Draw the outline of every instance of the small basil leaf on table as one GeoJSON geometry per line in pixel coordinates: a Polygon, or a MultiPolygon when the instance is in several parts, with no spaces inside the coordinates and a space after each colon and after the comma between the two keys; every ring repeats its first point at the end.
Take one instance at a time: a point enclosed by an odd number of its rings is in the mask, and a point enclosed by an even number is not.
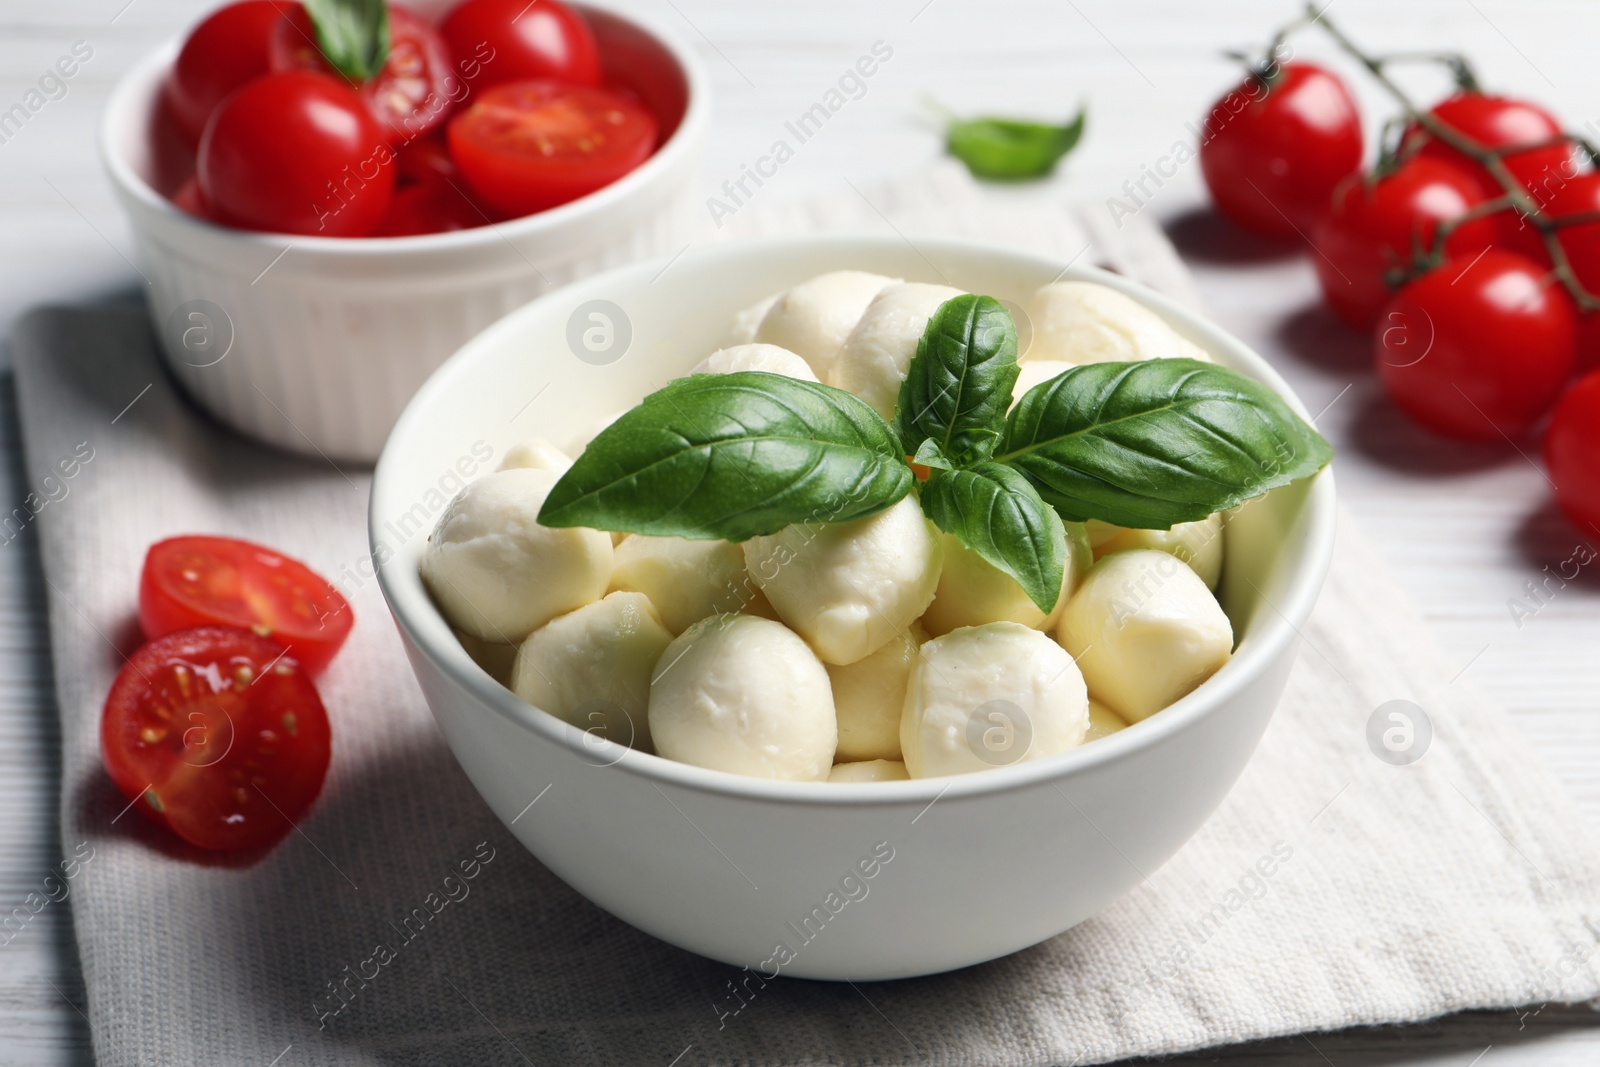
{"type": "Polygon", "coordinates": [[[995,567],[1015,579],[1041,611],[1052,612],[1059,598],[1067,552],[1062,521],[1021,473],[996,462],[983,462],[964,470],[935,470],[920,492],[924,512],[939,528],[951,534],[995,567]]]}
{"type": "Polygon", "coordinates": [[[975,177],[993,180],[1022,180],[1044,177],[1051,173],[1059,161],[1077,145],[1084,131],[1086,112],[1081,108],[1070,121],[1060,126],[995,117],[950,121],[946,131],[946,147],[949,154],[962,161],[975,177]]]}
{"type": "Polygon", "coordinates": [[[698,374],[672,381],[600,432],[552,489],[541,510],[538,522],[555,527],[583,526],[615,531],[738,542],[801,522],[839,522],[870,515],[897,502],[909,492],[915,479],[891,428],[864,402],[843,390],[765,372],[749,371],[727,374],[698,374]]]}
{"type": "Polygon", "coordinates": [[[926,441],[932,440],[949,462],[960,467],[986,459],[996,448],[1018,374],[1016,329],[1008,311],[996,299],[967,293],[942,303],[930,318],[901,385],[894,421],[906,454],[918,455],[926,441]]]}
{"type": "Polygon", "coordinates": [[[390,47],[390,28],[387,4],[382,0],[305,0],[304,6],[314,28],[317,47],[332,66],[349,80],[359,83],[374,77],[385,65],[390,47]]]}
{"type": "Polygon", "coordinates": [[[1064,518],[1079,521],[1093,518],[1127,527],[1159,529],[1199,519],[1315,473],[1332,459],[1332,447],[1270,388],[1230,369],[1189,359],[1156,359],[1132,363],[1102,363],[1076,367],[1028,391],[1009,415],[1001,448],[995,459],[1020,471],[1064,518]]]}

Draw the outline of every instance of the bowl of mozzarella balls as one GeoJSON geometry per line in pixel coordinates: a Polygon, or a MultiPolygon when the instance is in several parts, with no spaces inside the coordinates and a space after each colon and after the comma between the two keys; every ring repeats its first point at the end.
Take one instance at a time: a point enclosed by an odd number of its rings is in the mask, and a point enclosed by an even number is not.
{"type": "Polygon", "coordinates": [[[1120,276],[996,246],[941,238],[828,235],[720,245],[595,276],[533,300],[467,343],[425,384],[397,424],[375,472],[370,512],[373,563],[424,695],[461,766],[499,818],[552,871],[611,914],[667,942],[770,978],[889,979],[946,971],[1028,948],[1096,914],[1172,856],[1218,806],[1254,750],[1277,702],[1331,557],[1335,513],[1330,450],[1284,382],[1258,355],[1196,314],[1120,276]]]}

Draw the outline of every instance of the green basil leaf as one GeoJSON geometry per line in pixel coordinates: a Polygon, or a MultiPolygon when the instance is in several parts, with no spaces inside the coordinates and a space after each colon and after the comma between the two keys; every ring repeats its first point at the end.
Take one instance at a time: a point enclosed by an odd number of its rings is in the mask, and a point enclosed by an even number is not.
{"type": "Polygon", "coordinates": [[[1040,496],[1031,483],[1016,470],[996,462],[984,462],[964,470],[935,470],[920,492],[924,513],[941,529],[953,535],[982,558],[1016,580],[1041,611],[1052,612],[1060,596],[1067,550],[1063,521],[1040,496]]]}
{"type": "Polygon", "coordinates": [[[967,294],[943,302],[929,319],[900,389],[894,421],[906,454],[917,455],[925,441],[933,440],[947,459],[960,467],[987,459],[998,444],[1017,375],[1017,334],[1009,312],[993,297],[967,294]]]}
{"type": "Polygon", "coordinates": [[[304,0],[304,6],[315,30],[317,46],[330,65],[352,82],[361,83],[377,75],[385,66],[390,46],[390,30],[388,8],[384,0],[304,0]]]}
{"type": "Polygon", "coordinates": [[[914,462],[930,468],[951,470],[955,468],[949,459],[944,455],[937,442],[932,439],[926,439],[921,444],[912,458],[914,462]]]}
{"type": "Polygon", "coordinates": [[[1065,124],[1059,126],[995,117],[951,121],[946,128],[946,147],[949,154],[962,161],[975,177],[994,180],[1023,180],[1049,176],[1060,160],[1079,143],[1085,127],[1086,111],[1081,106],[1076,115],[1065,124]]]}
{"type": "Polygon", "coordinates": [[[556,527],[584,526],[607,530],[738,542],[801,522],[838,522],[868,516],[897,502],[909,492],[915,479],[889,426],[868,404],[843,390],[765,372],[749,371],[727,374],[698,374],[672,381],[600,432],[553,488],[541,509],[539,523],[556,527]]]}
{"type": "Polygon", "coordinates": [[[1235,371],[1208,363],[1185,359],[1154,359],[1140,362],[1092,364],[1076,367],[1028,391],[1009,415],[1001,451],[994,459],[1020,470],[1064,519],[1076,521],[1098,519],[1125,527],[1160,529],[1199,519],[1315,473],[1332,459],[1332,447],[1270,388],[1235,371]]]}

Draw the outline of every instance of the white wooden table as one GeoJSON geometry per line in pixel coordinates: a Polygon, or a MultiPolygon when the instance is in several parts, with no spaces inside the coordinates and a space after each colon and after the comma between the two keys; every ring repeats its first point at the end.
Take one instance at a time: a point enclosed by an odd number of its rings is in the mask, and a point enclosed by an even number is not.
{"type": "MultiPolygon", "coordinates": [[[[1083,98],[1092,107],[1087,139],[1058,180],[1063,197],[1103,198],[1161,161],[1235,75],[1220,50],[1259,42],[1297,10],[1288,0],[1116,3],[1111,0],[765,0],[634,0],[700,47],[719,94],[703,182],[708,196],[780,137],[784,121],[804,111],[876,40],[893,47],[892,61],[758,192],[770,204],[862,184],[925,164],[940,151],[925,95],[957,110],[1064,116],[1083,98]]],[[[1168,226],[1216,319],[1269,356],[1295,385],[1340,450],[1340,493],[1466,672],[1505,706],[1573,794],[1591,831],[1600,826],[1600,575],[1585,573],[1519,628],[1506,605],[1543,566],[1566,558],[1580,538],[1549,507],[1544,479],[1517,452],[1446,445],[1416,433],[1380,402],[1369,370],[1369,345],[1317,310],[1310,264],[1238,238],[1206,213],[1197,168],[1190,163],[1153,193],[1145,207],[1168,226]]],[[[107,91],[135,59],[213,5],[209,0],[0,0],[0,113],[18,101],[75,41],[87,41],[94,54],[65,88],[0,143],[0,333],[29,305],[139,299],[128,237],[100,171],[93,137],[107,91]]],[[[1600,10],[1578,0],[1335,0],[1329,15],[1373,47],[1461,49],[1476,57],[1489,86],[1542,99],[1574,126],[1600,119],[1600,68],[1592,61],[1600,10]]],[[[0,549],[0,912],[17,905],[58,859],[56,737],[37,549],[30,531],[0,549]]],[[[1196,1056],[1180,1062],[1474,1065],[1571,1065],[1600,1063],[1600,1029],[1587,1009],[1461,1016],[1419,1026],[1290,1039],[1196,1056]]],[[[0,1065],[90,1062],[69,908],[49,908],[0,953],[0,1065]]],[[[0,512],[25,496],[10,375],[0,378],[0,512]]],[[[1373,125],[1387,103],[1371,86],[1353,78],[1373,125]]],[[[1306,37],[1302,54],[1330,54],[1324,40],[1306,37]]]]}

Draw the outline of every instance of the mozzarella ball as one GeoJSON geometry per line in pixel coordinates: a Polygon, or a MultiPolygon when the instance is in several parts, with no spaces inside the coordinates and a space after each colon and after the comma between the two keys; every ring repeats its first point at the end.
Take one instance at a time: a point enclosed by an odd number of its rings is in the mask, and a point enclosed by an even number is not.
{"type": "Polygon", "coordinates": [[[836,747],[837,729],[829,677],[821,662],[803,640],[779,622],[736,613],[701,619],[673,641],[658,660],[650,689],[649,723],[657,754],[673,760],[737,774],[780,780],[821,781],[828,777],[836,747]]]}
{"type": "Polygon", "coordinates": [[[509,688],[512,669],[518,648],[516,644],[484,641],[464,631],[455,630],[454,635],[472,660],[494,680],[509,688]]]}
{"type": "Polygon", "coordinates": [[[1093,567],[1061,616],[1056,635],[1064,648],[1076,658],[1093,695],[1128,722],[1139,722],[1195,689],[1230,658],[1233,642],[1232,624],[1199,575],[1168,552],[1152,549],[1137,549],[1106,555],[1093,567]]]}
{"type": "Polygon", "coordinates": [[[877,293],[896,279],[860,271],[844,270],[819,275],[787,291],[776,300],[763,318],[752,339],[757,342],[773,344],[794,352],[806,360],[819,380],[826,381],[841,346],[877,293]]]}
{"type": "Polygon", "coordinates": [[[1176,332],[1159,315],[1116,289],[1094,283],[1071,281],[1044,285],[1033,295],[1028,309],[1033,325],[1033,339],[1024,360],[1062,360],[1078,364],[1180,357],[1206,361],[1211,359],[1205,351],[1176,332]]]}
{"type": "Polygon", "coordinates": [[[720,540],[694,540],[633,534],[616,547],[610,587],[647,594],[669,632],[680,634],[695,622],[715,614],[742,612],[770,617],[774,614],[759,588],[748,578],[741,546],[720,540]]]}
{"type": "Polygon", "coordinates": [[[1105,737],[1126,728],[1129,724],[1102,702],[1091,697],[1089,704],[1089,725],[1084,739],[1084,743],[1105,737]]]}
{"type": "Polygon", "coordinates": [[[571,457],[544,438],[531,438],[520,442],[507,451],[498,469],[502,470],[521,469],[535,469],[552,471],[559,475],[565,473],[572,465],[573,461],[571,457]]]}
{"type": "Polygon", "coordinates": [[[690,374],[706,373],[723,374],[741,371],[764,371],[815,383],[818,379],[804,359],[790,351],[775,345],[750,343],[721,348],[691,369],[690,374]]]}
{"type": "Polygon", "coordinates": [[[829,383],[863,399],[887,420],[892,417],[906,373],[931,316],[943,302],[963,293],[950,286],[920,283],[897,283],[884,288],[874,297],[844,342],[830,372],[829,383]]]}
{"type": "Polygon", "coordinates": [[[659,621],[648,597],[636,592],[613,592],[601,600],[558,617],[531,634],[520,646],[512,673],[511,689],[522,699],[583,731],[596,733],[618,743],[650,752],[651,746],[647,714],[652,673],[659,658],[674,638],[659,621]]]}
{"type": "Polygon", "coordinates": [[[932,601],[940,573],[941,553],[936,528],[925,517],[915,496],[910,494],[891,507],[869,517],[848,522],[793,525],[770,536],[752,538],[743,544],[747,571],[768,598],[782,621],[806,639],[826,663],[851,664],[872,654],[910,626],[932,601]]]}
{"type": "Polygon", "coordinates": [[[837,759],[851,761],[878,760],[898,760],[900,756],[899,723],[909,676],[926,633],[914,623],[907,631],[894,637],[872,654],[849,665],[826,665],[830,676],[838,726],[837,759]]]}
{"type": "Polygon", "coordinates": [[[539,524],[536,516],[559,476],[551,471],[522,468],[492,473],[467,485],[445,509],[424,550],[419,570],[437,604],[451,625],[487,642],[516,643],[554,617],[601,598],[610,580],[613,557],[611,537],[602,531],[583,528],[551,528],[539,524]]]}
{"type": "Polygon", "coordinates": [[[1075,365],[1064,361],[1047,359],[1036,359],[1019,363],[1019,376],[1013,388],[1012,408],[1031,389],[1058,376],[1068,370],[1072,369],[1075,365]]]}
{"type": "Polygon", "coordinates": [[[832,768],[828,777],[828,782],[845,783],[908,780],[910,776],[903,762],[897,760],[876,759],[864,761],[839,763],[832,768]]]}
{"type": "Polygon", "coordinates": [[[943,564],[934,599],[921,620],[929,635],[940,636],[962,627],[1004,621],[1016,622],[1035,629],[1051,629],[1093,562],[1083,523],[1064,522],[1067,549],[1060,595],[1053,610],[1047,614],[1036,605],[1017,582],[948,533],[941,533],[943,564]]]}
{"type": "Polygon", "coordinates": [[[901,721],[901,749],[908,772],[915,778],[967,773],[1052,755],[1078,746],[1084,738],[1088,723],[1088,696],[1083,677],[1069,655],[1047,635],[1016,623],[999,622],[958,630],[925,643],[910,676],[901,721]]]}
{"type": "Polygon", "coordinates": [[[1138,548],[1152,548],[1170,553],[1190,566],[1209,588],[1215,591],[1219,582],[1223,559],[1223,515],[1217,512],[1205,519],[1176,525],[1169,530],[1156,530],[1125,528],[1095,520],[1086,523],[1090,544],[1096,559],[1115,552],[1138,548]]]}
{"type": "Polygon", "coordinates": [[[764,298],[736,313],[725,334],[723,344],[728,347],[748,344],[754,341],[756,333],[764,317],[781,295],[775,293],[764,298]]]}

